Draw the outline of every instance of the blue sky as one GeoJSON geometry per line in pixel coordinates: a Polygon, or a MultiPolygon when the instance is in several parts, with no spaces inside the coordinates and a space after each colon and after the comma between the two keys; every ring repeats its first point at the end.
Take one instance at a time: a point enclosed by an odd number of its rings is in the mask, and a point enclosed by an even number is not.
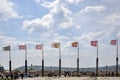
{"type": "MultiPolygon", "coordinates": [[[[118,0],[91,0],[93,1],[87,0],[0,0],[0,43],[1,41],[0,46],[1,47],[0,54],[0,64],[6,68],[7,70],[8,68],[8,52],[2,51],[2,47],[4,46],[11,45],[12,49],[11,51],[12,55],[12,69],[13,69],[22,65],[24,65],[24,51],[20,50],[18,50],[18,45],[21,44],[27,44],[28,48],[28,65],[32,64],[35,65],[41,65],[41,51],[39,50],[35,50],[34,48],[36,44],[44,44],[45,54],[45,66],[58,66],[58,50],[56,49],[51,48],[52,41],[53,42],[60,42],[61,44],[62,56],[62,66],[67,67],[76,67],[76,59],[77,53],[76,48],[71,47],[71,43],[74,41],[79,41],[80,49],[80,67],[95,67],[96,52],[96,48],[91,46],[90,45],[90,41],[94,40],[98,40],[99,42],[99,57],[100,59],[99,66],[114,65],[115,65],[116,50],[116,46],[111,46],[110,44],[110,40],[115,39],[119,39],[120,35],[120,5],[119,7],[120,1],[118,0]]],[[[119,43],[120,45],[120,40],[119,43]]]]}

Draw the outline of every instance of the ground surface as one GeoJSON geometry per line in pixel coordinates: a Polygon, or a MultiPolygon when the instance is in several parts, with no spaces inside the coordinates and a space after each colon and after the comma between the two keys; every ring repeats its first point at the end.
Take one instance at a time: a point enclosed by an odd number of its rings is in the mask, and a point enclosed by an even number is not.
{"type": "MultiPolygon", "coordinates": [[[[37,78],[25,78],[22,80],[120,80],[120,77],[60,77],[62,78],[54,77],[43,77],[45,78],[39,77],[35,77],[37,78]]],[[[22,79],[17,79],[20,80],[22,79]]]]}

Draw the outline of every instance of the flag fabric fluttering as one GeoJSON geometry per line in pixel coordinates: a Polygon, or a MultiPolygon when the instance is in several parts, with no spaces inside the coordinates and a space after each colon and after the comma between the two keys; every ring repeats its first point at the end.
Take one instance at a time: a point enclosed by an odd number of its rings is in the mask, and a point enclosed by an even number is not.
{"type": "Polygon", "coordinates": [[[43,44],[37,44],[35,47],[35,49],[43,49],[43,44]]]}
{"type": "Polygon", "coordinates": [[[3,51],[10,51],[10,49],[11,51],[10,46],[5,46],[4,48],[3,46],[3,51]]]}
{"type": "Polygon", "coordinates": [[[19,45],[19,49],[24,49],[25,50],[26,49],[26,45],[19,45]]]}
{"type": "Polygon", "coordinates": [[[111,45],[116,45],[117,41],[118,40],[111,40],[111,45]]]}
{"type": "Polygon", "coordinates": [[[91,41],[91,46],[97,47],[96,46],[98,45],[98,41],[91,41]]]}
{"type": "Polygon", "coordinates": [[[60,43],[52,43],[51,47],[54,48],[60,48],[60,43]]]}
{"type": "Polygon", "coordinates": [[[78,42],[72,42],[72,47],[78,47],[78,42]]]}

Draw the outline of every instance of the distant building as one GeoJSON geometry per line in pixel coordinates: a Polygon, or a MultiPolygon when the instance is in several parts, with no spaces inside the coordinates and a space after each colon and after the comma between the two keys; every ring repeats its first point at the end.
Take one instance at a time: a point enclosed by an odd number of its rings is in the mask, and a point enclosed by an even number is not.
{"type": "Polygon", "coordinates": [[[0,72],[3,72],[4,71],[4,67],[2,66],[0,66],[0,72]]]}

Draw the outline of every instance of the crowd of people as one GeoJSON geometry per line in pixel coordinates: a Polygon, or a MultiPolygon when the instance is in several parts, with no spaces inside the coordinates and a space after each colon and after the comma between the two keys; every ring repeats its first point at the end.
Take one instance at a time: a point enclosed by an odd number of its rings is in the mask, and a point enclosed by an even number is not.
{"type": "MultiPolygon", "coordinates": [[[[95,76],[102,77],[116,77],[116,73],[112,71],[99,71],[99,73],[97,75],[96,72],[89,71],[85,72],[79,72],[77,75],[77,72],[72,72],[66,71],[68,72],[64,72],[64,76],[66,77],[67,76],[71,76],[69,77],[73,76],[72,77],[76,76],[81,77],[88,77],[86,76],[95,77],[95,76]]],[[[120,73],[117,75],[120,76],[120,73]]]]}
{"type": "MultiPolygon", "coordinates": [[[[89,77],[87,76],[94,77],[96,76],[101,77],[116,77],[116,72],[110,71],[99,71],[98,75],[97,76],[96,72],[88,71],[84,72],[80,72],[78,73],[75,71],[72,72],[68,71],[63,71],[61,75],[65,77],[76,77],[74,76],[81,77],[89,77]]],[[[53,77],[54,76],[55,77],[59,75],[59,73],[57,72],[48,72],[48,77],[53,77]]],[[[120,76],[120,73],[117,75],[120,76]]],[[[46,74],[46,76],[47,76],[47,75],[46,74]]]]}
{"type": "MultiPolygon", "coordinates": [[[[15,80],[19,78],[23,79],[25,77],[35,77],[42,76],[40,74],[42,73],[35,72],[34,74],[32,73],[33,74],[20,72],[18,73],[19,72],[15,72],[13,73],[0,73],[0,80],[15,80]]],[[[84,72],[79,72],[77,75],[77,72],[63,71],[62,72],[61,76],[68,77],[76,77],[74,76],[81,77],[86,77],[90,76],[91,77],[95,77],[96,75],[96,73],[91,71],[90,73],[90,71],[84,72]]],[[[98,75],[96,76],[103,77],[109,77],[107,76],[111,77],[115,77],[116,75],[116,73],[115,72],[105,71],[107,72],[103,71],[99,71],[98,75]]],[[[43,76],[50,77],[57,77],[59,75],[58,72],[59,71],[53,72],[54,71],[50,71],[48,72],[47,70],[46,75],[43,76]]],[[[118,75],[119,77],[120,75],[120,74],[118,75]]]]}
{"type": "Polygon", "coordinates": [[[15,80],[19,78],[23,79],[24,75],[24,73],[19,73],[19,74],[16,72],[12,73],[0,73],[0,78],[1,76],[0,80],[15,80]]]}

